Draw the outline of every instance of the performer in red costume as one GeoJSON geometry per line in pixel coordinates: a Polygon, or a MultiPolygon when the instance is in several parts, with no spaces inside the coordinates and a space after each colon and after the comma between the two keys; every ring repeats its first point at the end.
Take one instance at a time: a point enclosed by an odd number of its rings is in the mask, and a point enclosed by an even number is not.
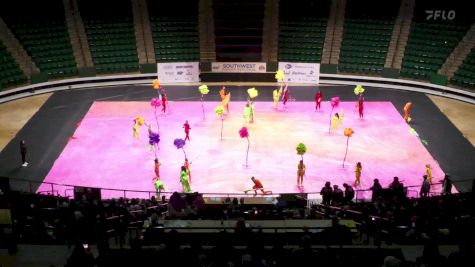
{"type": "Polygon", "coordinates": [[[357,105],[359,114],[359,117],[362,119],[364,116],[364,98],[362,94],[360,94],[357,105]]]}
{"type": "Polygon", "coordinates": [[[289,96],[288,84],[287,83],[284,89],[283,96],[283,103],[284,107],[285,107],[287,100],[288,102],[289,96]]]}
{"type": "Polygon", "coordinates": [[[318,90],[315,96],[316,106],[316,110],[319,110],[320,108],[321,103],[323,99],[323,95],[320,90],[318,90]]]}
{"type": "Polygon", "coordinates": [[[191,128],[188,122],[187,120],[183,126],[184,130],[186,135],[184,140],[187,141],[185,140],[190,140],[189,133],[191,128]]]}
{"type": "Polygon", "coordinates": [[[165,94],[166,93],[161,93],[162,108],[162,112],[165,113],[166,113],[167,98],[165,94]]]}

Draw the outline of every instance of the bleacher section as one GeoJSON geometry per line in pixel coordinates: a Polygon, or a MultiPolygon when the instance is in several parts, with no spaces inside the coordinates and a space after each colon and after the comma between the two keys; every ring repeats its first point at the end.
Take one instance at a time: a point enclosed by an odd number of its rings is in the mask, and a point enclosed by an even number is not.
{"type": "Polygon", "coordinates": [[[19,0],[7,4],[0,9],[3,9],[2,16],[15,36],[20,42],[37,66],[41,73],[46,73],[49,79],[54,79],[74,76],[77,74],[77,70],[64,16],[64,10],[62,1],[56,0],[48,2],[48,8],[44,10],[44,3],[19,0]],[[41,9],[43,12],[36,12],[41,9]]]}
{"type": "Polygon", "coordinates": [[[148,1],[148,8],[150,16],[150,21],[155,52],[156,62],[162,62],[185,61],[199,61],[200,57],[199,46],[198,23],[198,1],[187,1],[185,8],[184,3],[178,2],[168,2],[148,1]]]}
{"type": "Polygon", "coordinates": [[[362,1],[348,0],[346,7],[343,39],[340,52],[339,69],[342,72],[360,73],[364,74],[373,73],[381,73],[383,69],[390,40],[395,21],[398,12],[400,1],[382,1],[368,0],[362,1]]]}
{"type": "Polygon", "coordinates": [[[472,49],[471,53],[470,53],[464,61],[462,65],[458,68],[451,80],[450,83],[455,85],[472,89],[472,90],[475,89],[475,49],[472,49]]]}
{"type": "Polygon", "coordinates": [[[330,6],[330,1],[301,1],[281,0],[280,5],[279,47],[278,54],[279,61],[302,62],[315,62],[319,63],[321,60],[325,38],[325,34],[328,18],[330,6]],[[293,10],[298,7],[300,11],[296,14],[293,10]]]}
{"type": "Polygon", "coordinates": [[[133,72],[138,71],[139,67],[136,44],[132,15],[132,9],[130,0],[106,1],[97,1],[79,0],[78,3],[82,19],[83,19],[88,40],[95,67],[98,73],[116,73],[133,72]]]}
{"type": "Polygon", "coordinates": [[[76,64],[70,42],[66,24],[64,21],[57,21],[55,22],[51,22],[39,24],[17,24],[11,26],[12,31],[30,55],[42,73],[47,73],[49,78],[60,78],[74,76],[77,74],[76,64]]]}
{"type": "Polygon", "coordinates": [[[20,69],[18,65],[14,60],[1,42],[0,43],[0,90],[8,87],[24,83],[28,80],[20,69]]]}
{"type": "Polygon", "coordinates": [[[464,36],[471,25],[470,21],[473,21],[473,14],[463,14],[469,10],[464,11],[465,7],[456,1],[448,3],[443,8],[432,1],[428,0],[420,0],[415,3],[413,23],[406,48],[401,68],[400,75],[407,78],[429,81],[432,75],[437,74],[437,72],[442,66],[451,53],[464,36]],[[440,10],[448,11],[451,10],[456,10],[456,17],[452,20],[445,18],[429,18],[426,10],[440,10]]]}

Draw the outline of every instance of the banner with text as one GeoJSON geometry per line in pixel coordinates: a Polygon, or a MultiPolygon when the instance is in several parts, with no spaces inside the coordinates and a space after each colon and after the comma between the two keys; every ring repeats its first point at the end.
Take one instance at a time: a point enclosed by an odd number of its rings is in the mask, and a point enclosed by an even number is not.
{"type": "Polygon", "coordinates": [[[266,71],[266,63],[264,62],[213,62],[212,65],[212,72],[231,73],[265,73],[266,71]]]}
{"type": "Polygon", "coordinates": [[[162,83],[170,83],[193,82],[199,82],[199,62],[175,62],[173,63],[157,63],[157,70],[158,80],[162,83]]]}
{"type": "Polygon", "coordinates": [[[318,63],[299,63],[283,62],[279,62],[278,69],[284,71],[285,77],[283,82],[305,83],[319,84],[320,64],[318,63]]]}

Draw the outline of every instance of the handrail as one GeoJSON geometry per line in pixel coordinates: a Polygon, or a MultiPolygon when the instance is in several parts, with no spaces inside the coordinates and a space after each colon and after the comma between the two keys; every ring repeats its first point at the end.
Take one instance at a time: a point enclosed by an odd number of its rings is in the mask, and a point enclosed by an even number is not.
{"type": "MultiPolygon", "coordinates": [[[[320,191],[316,192],[305,192],[303,193],[281,192],[270,194],[263,195],[261,194],[256,195],[252,194],[251,195],[243,193],[220,193],[198,192],[205,196],[219,196],[236,197],[234,196],[243,197],[262,197],[266,198],[280,196],[284,194],[295,194],[320,195],[320,191]]],[[[47,193],[54,192],[58,193],[55,195],[61,196],[59,190],[55,190],[53,186],[72,187],[87,187],[89,186],[78,185],[64,184],[48,182],[33,181],[33,180],[21,178],[9,178],[8,179],[12,180],[28,182],[30,191],[29,193],[34,193],[32,189],[32,184],[42,184],[51,185],[51,191],[44,190],[36,193],[40,193],[47,192],[47,193]]],[[[149,196],[157,194],[157,191],[139,190],[119,189],[113,188],[100,188],[98,189],[110,191],[124,192],[124,198],[126,198],[126,192],[143,193],[147,193],[149,196]]],[[[358,193],[371,191],[371,189],[359,189],[355,191],[355,201],[358,201],[358,193]]],[[[420,192],[416,190],[409,190],[409,188],[420,188],[422,185],[412,185],[403,187],[408,191],[420,192]]],[[[471,181],[475,180],[475,179],[465,179],[463,180],[455,181],[451,181],[453,184],[471,181]]],[[[160,194],[164,194],[166,195],[175,193],[170,191],[161,191],[160,194]]],[[[64,197],[69,197],[66,192],[74,189],[65,189],[65,193],[64,197]]],[[[440,183],[434,183],[431,185],[440,185],[443,183],[439,182],[440,183]]],[[[434,194],[437,192],[429,192],[429,194],[434,194]]]]}

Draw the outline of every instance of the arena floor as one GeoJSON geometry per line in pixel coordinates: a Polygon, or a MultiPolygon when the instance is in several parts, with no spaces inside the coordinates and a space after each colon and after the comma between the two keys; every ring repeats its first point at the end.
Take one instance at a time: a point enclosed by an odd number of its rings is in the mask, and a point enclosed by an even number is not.
{"type": "MultiPolygon", "coordinates": [[[[406,185],[420,184],[425,164],[431,163],[436,181],[447,171],[460,180],[475,176],[471,163],[475,162],[474,148],[433,102],[423,94],[366,87],[366,117],[361,122],[354,111],[355,97],[351,86],[321,87],[326,99],[338,95],[342,100],[341,106],[346,114],[343,127],[352,127],[356,133],[350,140],[346,169],[341,167],[346,140],[341,131],[328,136],[329,108],[326,102],[322,111],[315,113],[312,100],[316,89],[308,87],[291,87],[291,93],[296,99],[285,112],[277,112],[271,108],[271,87],[258,87],[260,94],[256,103],[256,122],[248,127],[251,137],[250,168],[243,168],[247,143],[236,133],[243,124],[242,110],[248,86],[229,86],[233,96],[230,115],[224,121],[224,141],[219,141],[220,120],[211,112],[220,100],[215,86],[206,99],[207,118],[203,121],[196,87],[170,87],[166,92],[173,101],[171,113],[160,116],[161,144],[159,153],[162,164],[161,175],[170,191],[181,190],[178,177],[178,169],[185,156],[172,145],[173,138],[183,138],[182,123],[188,118],[192,127],[192,140],[185,147],[192,164],[192,191],[217,193],[228,192],[239,192],[251,186],[250,176],[258,176],[272,192],[318,192],[326,179],[338,184],[354,182],[354,163],[360,160],[363,164],[362,189],[369,188],[373,178],[379,178],[386,186],[394,176],[399,176],[406,185]],[[308,145],[308,153],[304,156],[308,169],[303,188],[296,188],[296,165],[300,157],[295,154],[295,147],[300,141],[308,145]],[[414,102],[412,126],[420,138],[411,133],[401,117],[402,107],[408,101],[414,102]]],[[[133,140],[131,130],[133,117],[140,115],[153,122],[153,110],[148,102],[155,92],[146,86],[133,86],[57,92],[53,94],[0,154],[0,175],[37,181],[31,187],[35,190],[50,190],[50,186],[40,187],[42,181],[69,184],[135,190],[153,190],[152,181],[153,173],[152,154],[147,151],[147,130],[142,127],[140,140],[133,140]],[[25,138],[29,145],[29,165],[26,169],[19,165],[18,141],[25,138]]],[[[124,193],[104,190],[102,195],[113,196],[124,193]]],[[[31,186],[17,180],[12,186],[20,187],[31,186]]],[[[57,187],[53,189],[62,194],[66,188],[57,187]]]]}

